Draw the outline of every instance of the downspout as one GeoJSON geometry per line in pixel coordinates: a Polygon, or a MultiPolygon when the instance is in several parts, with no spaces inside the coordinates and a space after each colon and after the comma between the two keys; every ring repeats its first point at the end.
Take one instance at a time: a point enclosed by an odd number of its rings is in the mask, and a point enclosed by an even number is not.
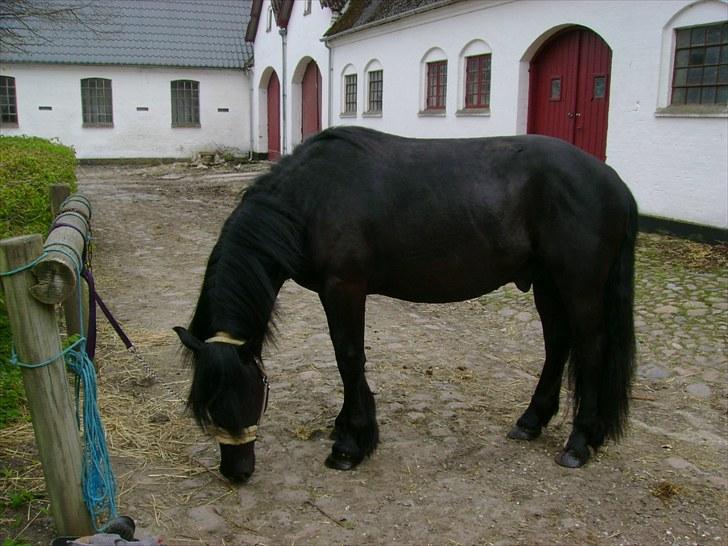
{"type": "Polygon", "coordinates": [[[282,74],[281,85],[282,99],[281,109],[282,137],[282,154],[284,155],[288,153],[287,146],[287,69],[287,28],[280,28],[279,31],[282,41],[282,74]]]}
{"type": "Polygon", "coordinates": [[[333,79],[334,81],[333,72],[333,49],[330,45],[328,41],[324,40],[324,43],[328,50],[328,103],[327,105],[328,127],[332,127],[333,111],[333,79]]]}
{"type": "Polygon", "coordinates": [[[249,161],[252,161],[254,157],[254,131],[253,133],[254,124],[253,120],[254,114],[254,109],[253,111],[254,103],[253,95],[254,91],[254,80],[253,71],[249,68],[246,70],[249,76],[250,83],[249,98],[249,161]]]}

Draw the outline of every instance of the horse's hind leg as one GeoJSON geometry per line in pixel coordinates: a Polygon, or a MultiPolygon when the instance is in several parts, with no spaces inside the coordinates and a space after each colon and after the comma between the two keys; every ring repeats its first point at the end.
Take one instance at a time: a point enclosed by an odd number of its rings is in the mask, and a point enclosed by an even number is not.
{"type": "Polygon", "coordinates": [[[378,429],[376,420],[375,401],[365,378],[364,327],[365,305],[365,292],[355,284],[332,279],[320,295],[326,313],[339,371],[344,385],[344,400],[342,408],[335,422],[334,444],[331,453],[325,462],[328,467],[340,470],[351,470],[375,450],[378,442],[378,429]]]}
{"type": "Polygon", "coordinates": [[[510,439],[535,440],[541,433],[542,429],[558,411],[560,391],[564,367],[569,355],[571,344],[570,332],[567,315],[555,285],[550,277],[543,276],[534,281],[534,298],[542,323],[545,347],[545,362],[536,388],[528,407],[507,435],[510,439]]]}
{"type": "Polygon", "coordinates": [[[591,448],[598,449],[605,440],[604,425],[599,407],[600,371],[604,363],[606,340],[606,333],[603,312],[603,305],[600,292],[593,289],[592,294],[599,294],[600,297],[584,298],[577,301],[570,307],[573,326],[573,345],[570,363],[570,381],[573,387],[574,407],[575,414],[572,431],[562,452],[555,458],[558,464],[572,468],[578,468],[587,462],[591,454],[591,448]]]}

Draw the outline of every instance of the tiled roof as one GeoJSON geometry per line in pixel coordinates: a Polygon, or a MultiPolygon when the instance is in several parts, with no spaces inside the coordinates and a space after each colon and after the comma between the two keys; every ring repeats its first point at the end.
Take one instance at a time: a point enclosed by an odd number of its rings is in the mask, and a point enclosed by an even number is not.
{"type": "MultiPolygon", "coordinates": [[[[84,0],[78,10],[78,20],[68,17],[54,21],[36,18],[27,19],[21,23],[15,18],[0,17],[0,37],[3,41],[0,62],[164,66],[220,68],[242,68],[252,63],[253,47],[244,40],[252,0],[84,0]],[[8,43],[9,29],[22,38],[15,43],[8,43]]],[[[38,5],[53,6],[51,0],[31,0],[38,5]]]]}
{"type": "Polygon", "coordinates": [[[345,11],[326,33],[325,37],[331,37],[349,31],[357,30],[361,27],[368,27],[377,24],[382,24],[399,17],[403,17],[453,3],[459,0],[351,0],[345,11]]]}

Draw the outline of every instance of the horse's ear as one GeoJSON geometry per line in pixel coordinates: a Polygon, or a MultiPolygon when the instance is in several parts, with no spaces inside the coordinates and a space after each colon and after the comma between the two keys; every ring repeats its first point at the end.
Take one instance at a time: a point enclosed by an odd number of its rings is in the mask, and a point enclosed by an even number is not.
{"type": "Polygon", "coordinates": [[[179,337],[183,345],[192,351],[196,352],[203,348],[204,344],[189,332],[189,331],[182,327],[174,327],[173,329],[179,337]]]}

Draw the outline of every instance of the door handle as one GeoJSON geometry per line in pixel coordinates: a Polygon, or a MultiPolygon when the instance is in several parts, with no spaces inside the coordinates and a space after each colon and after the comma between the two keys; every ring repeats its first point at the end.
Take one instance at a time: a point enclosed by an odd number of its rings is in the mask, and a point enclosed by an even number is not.
{"type": "Polygon", "coordinates": [[[581,117],[581,113],[577,112],[576,113],[570,112],[568,112],[567,115],[568,118],[571,119],[575,117],[581,117]]]}

